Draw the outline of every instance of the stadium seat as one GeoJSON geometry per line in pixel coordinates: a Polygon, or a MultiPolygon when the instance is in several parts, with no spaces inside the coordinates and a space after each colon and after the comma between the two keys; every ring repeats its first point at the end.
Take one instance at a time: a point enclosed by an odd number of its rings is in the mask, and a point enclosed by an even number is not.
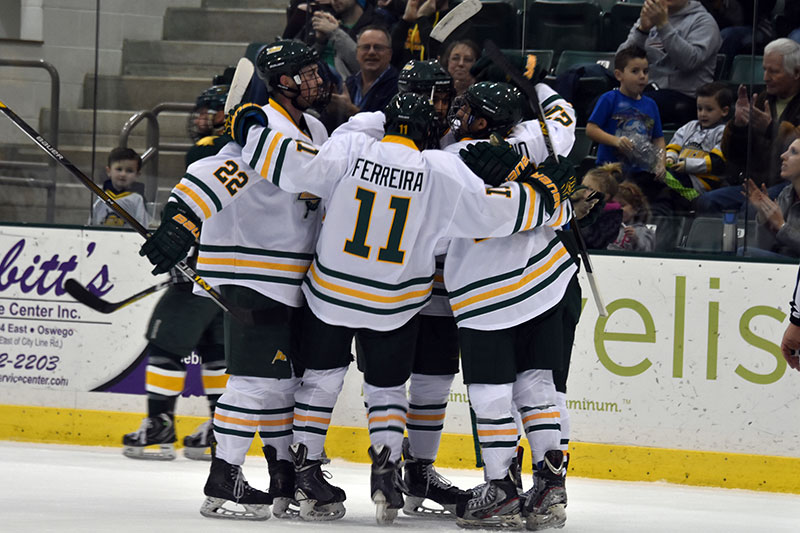
{"type": "Polygon", "coordinates": [[[655,227],[656,236],[655,247],[655,252],[671,252],[677,249],[684,234],[688,219],[684,217],[658,216],[652,217],[652,223],[655,227]]]}
{"type": "Polygon", "coordinates": [[[609,52],[589,51],[568,49],[561,52],[556,65],[554,74],[557,76],[563,73],[570,68],[581,64],[594,63],[599,64],[612,71],[615,52],[609,52]]]}
{"type": "Polygon", "coordinates": [[[559,55],[564,49],[583,50],[594,50],[598,48],[602,21],[600,8],[597,4],[588,1],[572,2],[561,2],[550,0],[539,0],[528,6],[526,25],[526,46],[544,49],[553,49],[555,54],[559,55]]]}
{"type": "Polygon", "coordinates": [[[255,60],[257,55],[261,48],[269,43],[263,42],[253,42],[248,45],[244,54],[244,58],[245,57],[250,60],[255,64],[255,60]]]}
{"type": "Polygon", "coordinates": [[[763,56],[736,55],[733,59],[731,70],[728,80],[733,84],[748,84],[752,83],[756,85],[763,85],[763,56]]]}
{"type": "Polygon", "coordinates": [[[567,157],[576,167],[582,164],[585,158],[589,157],[593,146],[593,142],[586,134],[586,129],[582,127],[575,128],[575,141],[571,151],[567,157]]]}
{"type": "MultiPolygon", "coordinates": [[[[537,61],[537,69],[540,69],[545,74],[549,73],[551,69],[554,55],[553,50],[526,49],[524,54],[535,54],[537,61]]],[[[506,54],[515,54],[518,58],[521,50],[515,49],[503,49],[502,52],[506,54]]]]}
{"type": "Polygon", "coordinates": [[[470,19],[471,28],[478,44],[482,46],[485,40],[490,39],[500,48],[519,49],[521,44],[521,12],[509,2],[501,0],[482,0],[482,9],[470,19]]]}
{"type": "Polygon", "coordinates": [[[723,220],[720,215],[719,217],[698,217],[693,220],[687,234],[685,243],[679,248],[683,251],[702,252],[722,252],[722,246],[723,220]]]}
{"type": "Polygon", "coordinates": [[[607,13],[605,17],[606,24],[603,29],[603,43],[604,49],[611,51],[615,51],[626,39],[633,25],[639,17],[642,8],[641,4],[624,3],[616,2],[607,13]]]}

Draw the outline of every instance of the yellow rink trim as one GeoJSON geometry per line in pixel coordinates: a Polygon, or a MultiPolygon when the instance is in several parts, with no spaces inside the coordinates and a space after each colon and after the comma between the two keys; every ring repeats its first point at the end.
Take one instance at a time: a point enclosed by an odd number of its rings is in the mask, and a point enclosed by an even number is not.
{"type": "MultiPolygon", "coordinates": [[[[570,475],[574,476],[627,481],[663,481],[680,484],[794,493],[800,495],[800,458],[697,451],[576,442],[570,444],[570,475]]],[[[106,446],[121,446],[122,435],[138,429],[143,414],[61,408],[0,405],[0,440],[106,446]]],[[[330,427],[325,448],[329,456],[357,462],[368,462],[369,435],[366,428],[330,427]]],[[[437,466],[456,468],[475,468],[473,437],[467,435],[443,434],[437,466]]],[[[199,417],[178,416],[176,422],[177,437],[176,448],[180,448],[183,436],[190,434],[204,419],[199,417]]],[[[260,441],[255,439],[249,453],[261,456],[260,441]]],[[[530,454],[525,452],[525,471],[530,473],[530,454]]]]}

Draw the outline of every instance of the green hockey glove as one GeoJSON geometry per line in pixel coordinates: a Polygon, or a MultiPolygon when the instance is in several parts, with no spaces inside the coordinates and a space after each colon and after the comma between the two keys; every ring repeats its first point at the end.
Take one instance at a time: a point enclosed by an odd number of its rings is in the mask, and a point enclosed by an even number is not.
{"type": "Polygon", "coordinates": [[[460,150],[459,154],[465,164],[489,186],[495,187],[508,180],[510,173],[520,161],[520,157],[507,142],[502,141],[498,144],[483,141],[471,144],[460,150]]]}
{"type": "Polygon", "coordinates": [[[179,202],[168,202],[162,211],[162,223],[148,238],[142,246],[139,252],[140,256],[146,256],[155,267],[151,272],[155,275],[165,273],[186,257],[189,251],[199,237],[200,220],[196,216],[189,208],[179,202]]]}

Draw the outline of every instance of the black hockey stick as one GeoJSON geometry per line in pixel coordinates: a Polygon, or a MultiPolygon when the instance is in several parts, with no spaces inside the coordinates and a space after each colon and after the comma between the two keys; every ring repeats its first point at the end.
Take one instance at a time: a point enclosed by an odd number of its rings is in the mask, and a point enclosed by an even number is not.
{"type": "MultiPolygon", "coordinates": [[[[0,100],[0,110],[19,128],[32,140],[53,159],[61,165],[95,194],[110,208],[118,214],[136,231],[145,238],[149,238],[149,233],[145,227],[129,213],[115,202],[108,194],[91,179],[83,173],[35,130],[0,100]]],[[[221,308],[243,322],[250,324],[254,323],[252,313],[247,310],[233,307],[194,270],[183,262],[179,262],[175,267],[187,277],[202,288],[214,301],[221,308]]]]}
{"type": "MultiPolygon", "coordinates": [[[[555,153],[550,137],[545,115],[532,81],[527,78],[511,64],[492,40],[485,40],[484,45],[486,53],[509,77],[526,95],[531,106],[541,121],[541,128],[548,154],[553,157],[555,153]]],[[[577,221],[570,224],[577,243],[597,309],[601,316],[607,316],[607,311],[597,285],[588,251],[577,221]]]]}
{"type": "Polygon", "coordinates": [[[79,302],[101,313],[108,314],[112,313],[164,288],[172,284],[172,281],[165,281],[147,288],[133,295],[118,302],[114,303],[104,300],[93,293],[75,279],[70,278],[65,281],[64,286],[65,291],[79,302]]]}

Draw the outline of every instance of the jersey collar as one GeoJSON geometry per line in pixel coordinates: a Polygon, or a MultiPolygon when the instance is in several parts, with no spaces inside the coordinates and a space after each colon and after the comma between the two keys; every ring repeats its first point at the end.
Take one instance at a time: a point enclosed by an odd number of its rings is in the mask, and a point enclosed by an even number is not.
{"type": "Polygon", "coordinates": [[[419,151],[418,147],[413,140],[401,136],[395,135],[385,135],[380,142],[387,142],[400,144],[406,146],[415,150],[419,151]]]}
{"type": "Polygon", "coordinates": [[[269,105],[281,114],[297,127],[301,134],[305,136],[310,140],[312,140],[311,137],[300,124],[297,123],[283,106],[278,102],[272,98],[269,98],[269,105]]]}

